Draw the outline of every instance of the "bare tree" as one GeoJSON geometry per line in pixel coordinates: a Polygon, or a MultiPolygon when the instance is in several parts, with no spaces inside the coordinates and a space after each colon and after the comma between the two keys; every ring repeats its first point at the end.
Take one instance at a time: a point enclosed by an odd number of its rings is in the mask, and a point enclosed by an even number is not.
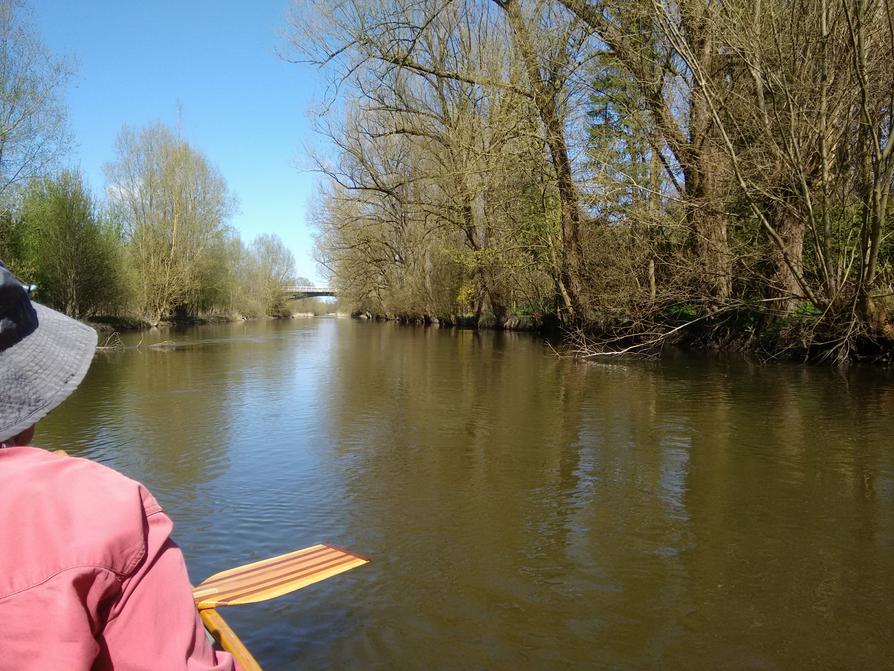
{"type": "Polygon", "coordinates": [[[301,13],[302,20],[293,22],[302,32],[293,41],[310,60],[320,64],[337,62],[339,87],[365,69],[375,72],[377,81],[385,81],[386,74],[396,69],[424,78],[444,96],[447,81],[461,84],[468,99],[498,92],[511,93],[528,101],[542,128],[542,136],[553,167],[559,206],[560,242],[554,249],[559,268],[556,286],[564,304],[566,316],[573,320],[584,316],[587,310],[582,276],[583,254],[580,238],[581,204],[572,173],[572,162],[565,137],[564,102],[569,75],[578,64],[583,39],[573,20],[551,12],[548,4],[537,5],[528,17],[518,5],[492,5],[501,8],[497,16],[474,2],[406,4],[393,1],[340,5],[312,23],[303,21],[309,12],[301,13]],[[509,57],[498,63],[485,53],[493,46],[509,57]]]}
{"type": "Polygon", "coordinates": [[[24,183],[34,177],[46,175],[50,167],[69,146],[66,109],[61,98],[63,88],[71,74],[71,67],[63,60],[57,59],[42,44],[25,18],[25,11],[18,0],[0,0],[0,198],[4,197],[14,185],[24,183]]]}

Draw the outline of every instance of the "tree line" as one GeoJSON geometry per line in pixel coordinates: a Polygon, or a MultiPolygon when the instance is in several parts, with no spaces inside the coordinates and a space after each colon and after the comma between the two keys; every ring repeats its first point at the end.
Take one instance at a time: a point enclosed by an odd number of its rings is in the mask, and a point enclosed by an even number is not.
{"type": "Polygon", "coordinates": [[[847,359],[890,350],[894,342],[892,246],[894,159],[894,4],[889,0],[492,0],[295,0],[291,22],[296,57],[319,65],[331,75],[331,96],[319,124],[337,151],[317,161],[326,178],[317,214],[319,260],[330,269],[341,296],[357,308],[400,317],[452,319],[469,313],[481,323],[501,325],[513,313],[532,313],[565,324],[582,353],[651,350],[676,337],[753,346],[772,356],[791,353],[847,359]]]}
{"type": "Polygon", "coordinates": [[[36,299],[77,318],[134,317],[154,325],[165,320],[215,316],[280,316],[288,313],[282,288],[295,276],[295,259],[277,235],[261,235],[247,245],[227,222],[237,205],[224,179],[208,158],[177,132],[160,123],[136,130],[124,127],[118,137],[115,156],[106,167],[106,198],[96,199],[79,170],[59,169],[71,144],[61,94],[72,70],[43,46],[28,23],[22,6],[14,0],[0,0],[0,258],[25,282],[37,285],[36,299]]]}

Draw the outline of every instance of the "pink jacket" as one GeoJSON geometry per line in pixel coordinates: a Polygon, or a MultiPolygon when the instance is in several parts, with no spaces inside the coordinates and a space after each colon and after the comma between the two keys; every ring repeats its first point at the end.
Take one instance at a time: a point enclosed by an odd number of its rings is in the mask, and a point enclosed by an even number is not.
{"type": "Polygon", "coordinates": [[[230,671],[237,668],[229,654],[215,651],[210,645],[196,611],[182,553],[169,537],[173,524],[146,488],[110,469],[84,459],[60,456],[33,447],[0,448],[0,671],[160,670],[167,671],[230,671]]]}

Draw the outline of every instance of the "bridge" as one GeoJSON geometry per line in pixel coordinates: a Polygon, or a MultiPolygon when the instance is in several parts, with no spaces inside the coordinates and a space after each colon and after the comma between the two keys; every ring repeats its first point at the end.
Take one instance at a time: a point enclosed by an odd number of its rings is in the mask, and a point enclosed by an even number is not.
{"type": "Polygon", "coordinates": [[[330,287],[320,287],[308,285],[293,285],[283,287],[284,292],[294,299],[298,299],[314,297],[331,296],[336,296],[335,290],[330,287]]]}

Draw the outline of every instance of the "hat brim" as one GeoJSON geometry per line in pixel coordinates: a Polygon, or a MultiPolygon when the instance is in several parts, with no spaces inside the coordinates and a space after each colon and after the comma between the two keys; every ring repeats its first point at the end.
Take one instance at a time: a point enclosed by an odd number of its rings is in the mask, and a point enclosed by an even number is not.
{"type": "Polygon", "coordinates": [[[37,328],[22,340],[0,352],[0,441],[4,441],[31,427],[68,397],[82,381],[91,363],[97,345],[97,333],[93,328],[37,303],[32,302],[38,321],[37,328]]]}

